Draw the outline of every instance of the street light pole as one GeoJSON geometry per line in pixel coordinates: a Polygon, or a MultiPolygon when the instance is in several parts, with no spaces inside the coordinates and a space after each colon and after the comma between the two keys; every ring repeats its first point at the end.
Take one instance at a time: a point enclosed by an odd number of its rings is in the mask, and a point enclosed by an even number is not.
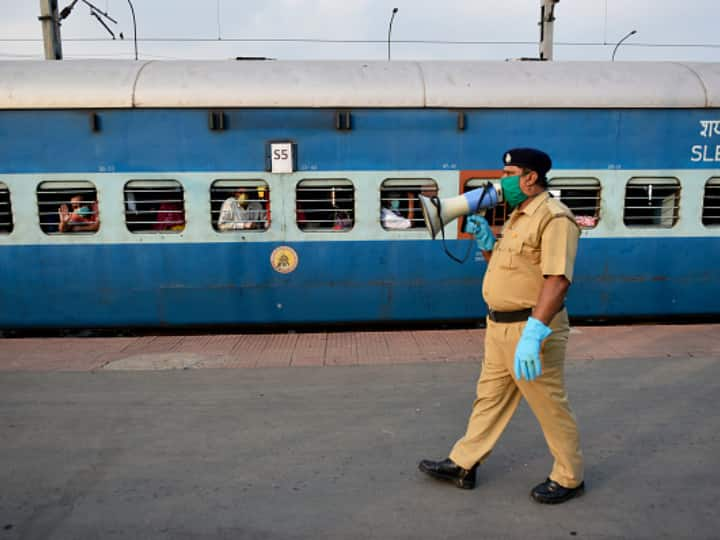
{"type": "Polygon", "coordinates": [[[632,30],[619,41],[614,48],[612,55],[611,61],[614,61],[615,55],[620,45],[627,39],[633,35],[637,33],[637,31],[636,30],[632,30]]]}
{"type": "Polygon", "coordinates": [[[398,12],[398,8],[397,7],[393,8],[393,9],[389,24],[388,35],[387,45],[388,53],[388,62],[391,58],[391,34],[393,21],[397,12],[398,12]]]}

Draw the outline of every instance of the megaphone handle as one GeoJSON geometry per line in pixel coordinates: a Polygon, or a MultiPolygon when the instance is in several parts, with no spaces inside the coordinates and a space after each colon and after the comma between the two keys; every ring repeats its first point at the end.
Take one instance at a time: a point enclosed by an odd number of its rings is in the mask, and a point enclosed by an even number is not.
{"type": "Polygon", "coordinates": [[[475,210],[470,212],[470,214],[478,214],[484,217],[488,211],[486,207],[481,208],[481,204],[485,197],[489,192],[491,186],[489,182],[486,182],[483,186],[483,190],[480,196],[477,200],[475,210]]]}
{"type": "MultiPolygon", "coordinates": [[[[475,211],[470,213],[478,213],[481,209],[480,207],[482,202],[485,198],[489,191],[490,186],[490,182],[486,182],[483,187],[483,190],[480,196],[477,201],[475,211]]],[[[482,210],[486,210],[484,207],[482,210]]]]}

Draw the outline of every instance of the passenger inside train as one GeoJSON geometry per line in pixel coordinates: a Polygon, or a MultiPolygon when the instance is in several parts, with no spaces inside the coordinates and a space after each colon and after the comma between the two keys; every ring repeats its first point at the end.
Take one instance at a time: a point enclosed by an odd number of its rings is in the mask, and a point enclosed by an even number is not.
{"type": "Polygon", "coordinates": [[[67,204],[61,204],[58,209],[58,232],[64,233],[71,232],[93,232],[98,230],[99,224],[97,205],[97,200],[91,203],[85,202],[83,195],[76,195],[70,198],[71,205],[69,209],[67,204]]]}
{"type": "Polygon", "coordinates": [[[185,223],[184,218],[184,211],[181,203],[174,201],[166,201],[161,203],[157,213],[156,219],[153,228],[156,231],[183,231],[185,223]]]}
{"type": "Polygon", "coordinates": [[[408,229],[412,227],[412,222],[401,214],[401,194],[398,192],[391,192],[382,200],[381,217],[381,221],[382,225],[385,229],[398,230],[408,229]]]}
{"type": "Polygon", "coordinates": [[[256,225],[258,229],[268,229],[270,222],[270,206],[269,195],[264,185],[261,185],[256,188],[257,201],[260,206],[261,212],[260,217],[256,225]]]}
{"type": "Polygon", "coordinates": [[[323,181],[319,183],[306,180],[300,182],[296,190],[296,216],[298,229],[306,231],[322,230],[339,231],[350,231],[354,225],[354,193],[351,181],[337,180],[327,183],[323,181]]]}
{"type": "Polygon", "coordinates": [[[174,180],[130,180],[124,188],[126,226],[131,233],[152,233],[181,232],[185,227],[184,191],[181,184],[174,180]]]}
{"type": "Polygon", "coordinates": [[[333,230],[349,230],[352,226],[352,220],[347,212],[342,210],[335,210],[333,230]]]}
{"type": "Polygon", "coordinates": [[[258,200],[249,201],[249,196],[248,189],[239,187],[232,196],[226,199],[221,208],[218,220],[218,229],[222,231],[254,229],[265,229],[267,226],[266,213],[260,200],[264,200],[264,189],[262,195],[258,189],[258,200]]]}

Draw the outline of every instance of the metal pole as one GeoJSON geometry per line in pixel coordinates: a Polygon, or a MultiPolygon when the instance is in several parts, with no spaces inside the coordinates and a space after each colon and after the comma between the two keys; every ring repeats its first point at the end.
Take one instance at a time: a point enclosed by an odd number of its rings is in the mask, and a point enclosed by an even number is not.
{"type": "Polygon", "coordinates": [[[554,12],[555,6],[560,0],[542,0],[541,8],[540,33],[539,54],[540,60],[553,60],[553,24],[555,20],[554,12]]]}
{"type": "Polygon", "coordinates": [[[631,31],[621,39],[615,46],[612,54],[611,61],[614,61],[615,57],[615,55],[620,45],[627,39],[633,35],[637,33],[636,29],[631,31]]]}
{"type": "Polygon", "coordinates": [[[391,18],[389,24],[388,35],[387,46],[388,58],[388,62],[391,58],[391,48],[390,50],[391,42],[391,38],[392,24],[395,16],[398,11],[398,7],[394,7],[392,13],[391,18]]]}
{"type": "Polygon", "coordinates": [[[133,21],[133,34],[134,48],[135,60],[138,60],[137,34],[137,29],[135,13],[134,7],[131,1],[132,0],[128,0],[131,9],[131,13],[133,21]]]}
{"type": "Polygon", "coordinates": [[[62,60],[62,52],[59,20],[58,15],[58,4],[57,0],[40,0],[41,15],[37,18],[41,21],[43,36],[45,60],[62,60]]]}

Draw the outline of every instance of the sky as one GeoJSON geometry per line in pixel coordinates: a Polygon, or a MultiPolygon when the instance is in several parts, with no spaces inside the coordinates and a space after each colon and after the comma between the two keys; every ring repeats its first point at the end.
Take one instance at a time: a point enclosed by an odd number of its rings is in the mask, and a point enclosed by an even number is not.
{"type": "MultiPolygon", "coordinates": [[[[392,60],[498,60],[538,56],[538,24],[541,0],[259,0],[131,0],[136,12],[139,59],[225,59],[239,57],[267,57],[282,60],[344,59],[365,60],[387,60],[388,27],[393,7],[399,8],[392,27],[392,60]],[[352,43],[279,41],[289,39],[361,41],[352,43]],[[449,41],[462,43],[421,43],[417,41],[449,41]]],[[[554,60],[610,60],[615,44],[633,29],[637,31],[617,49],[616,61],[720,61],[720,0],[561,0],[556,8],[554,60]]],[[[90,14],[90,9],[80,0],[61,27],[63,54],[66,59],[89,58],[134,58],[132,21],[129,0],[95,0],[91,2],[118,22],[107,24],[117,36],[121,31],[126,39],[114,39],[90,14]]],[[[44,59],[41,26],[38,18],[40,0],[0,0],[0,60],[44,59]]],[[[60,10],[72,0],[59,0],[60,10]]]]}

